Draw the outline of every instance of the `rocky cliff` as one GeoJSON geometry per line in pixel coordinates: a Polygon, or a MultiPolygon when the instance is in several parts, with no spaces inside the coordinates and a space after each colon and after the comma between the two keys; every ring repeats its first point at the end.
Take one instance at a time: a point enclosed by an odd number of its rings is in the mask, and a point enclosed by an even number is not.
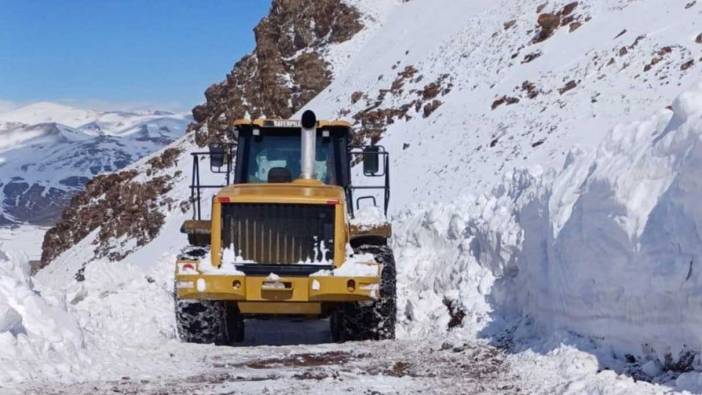
{"type": "Polygon", "coordinates": [[[197,142],[202,145],[219,139],[230,121],[244,117],[247,113],[254,118],[261,116],[288,118],[331,83],[332,73],[330,65],[324,58],[327,45],[343,42],[354,36],[362,27],[359,11],[338,0],[309,1],[305,0],[275,0],[272,5],[270,14],[259,23],[254,30],[256,42],[254,51],[237,62],[224,81],[210,86],[205,92],[206,102],[193,108],[194,121],[188,129],[197,133],[197,142]]]}

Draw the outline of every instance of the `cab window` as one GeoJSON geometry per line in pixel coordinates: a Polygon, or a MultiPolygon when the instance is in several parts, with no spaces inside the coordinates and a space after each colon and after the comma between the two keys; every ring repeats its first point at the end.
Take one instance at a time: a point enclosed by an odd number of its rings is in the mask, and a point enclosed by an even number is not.
{"type": "MultiPolygon", "coordinates": [[[[295,133],[272,133],[260,136],[250,136],[248,157],[244,182],[253,183],[267,183],[272,169],[278,168],[278,172],[282,168],[290,172],[290,178],[295,179],[299,177],[301,170],[301,140],[300,132],[295,133]]],[[[316,154],[314,166],[315,172],[315,178],[327,184],[335,184],[334,170],[333,147],[330,139],[323,139],[319,134],[317,137],[316,154]]]]}

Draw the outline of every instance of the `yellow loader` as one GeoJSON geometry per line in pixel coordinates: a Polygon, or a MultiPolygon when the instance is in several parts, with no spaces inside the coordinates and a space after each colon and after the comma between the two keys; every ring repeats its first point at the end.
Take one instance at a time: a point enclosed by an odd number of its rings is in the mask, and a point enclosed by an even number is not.
{"type": "Polygon", "coordinates": [[[185,221],[181,230],[187,234],[189,243],[178,257],[175,270],[176,315],[178,334],[184,342],[231,344],[244,340],[244,318],[282,315],[329,319],[332,338],[336,341],[378,339],[393,339],[395,335],[396,305],[395,264],[389,242],[392,227],[385,221],[356,222],[353,217],[362,204],[378,206],[377,200],[382,200],[381,219],[387,214],[389,199],[389,153],[381,146],[352,147],[351,124],[344,121],[318,121],[313,111],[306,111],[300,120],[239,120],[233,123],[228,143],[210,145],[209,151],[193,153],[193,180],[191,186],[193,219],[185,221]],[[201,181],[200,163],[209,163],[211,173],[222,173],[226,184],[216,185],[201,181]],[[353,185],[352,166],[361,162],[363,170],[359,178],[384,180],[383,185],[353,185]],[[203,211],[202,197],[205,189],[217,189],[210,206],[203,211]]]}

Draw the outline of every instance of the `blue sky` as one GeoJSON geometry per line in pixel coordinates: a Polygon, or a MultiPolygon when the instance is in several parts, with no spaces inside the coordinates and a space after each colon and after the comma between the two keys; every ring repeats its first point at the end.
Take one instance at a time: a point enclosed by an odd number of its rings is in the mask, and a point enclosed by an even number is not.
{"type": "Polygon", "coordinates": [[[0,0],[0,107],[40,101],[53,101],[102,109],[154,108],[177,110],[187,110],[204,100],[203,92],[210,84],[223,80],[235,62],[254,47],[253,28],[268,11],[271,0],[68,0],[0,0]]]}

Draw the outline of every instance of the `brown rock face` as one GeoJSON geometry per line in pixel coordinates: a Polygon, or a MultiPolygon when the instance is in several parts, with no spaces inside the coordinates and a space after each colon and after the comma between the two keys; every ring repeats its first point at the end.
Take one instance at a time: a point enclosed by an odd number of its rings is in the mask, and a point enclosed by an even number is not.
{"type": "Polygon", "coordinates": [[[552,36],[555,30],[560,26],[561,20],[561,14],[551,14],[545,13],[538,16],[537,23],[541,28],[541,29],[533,41],[536,43],[541,42],[547,39],[552,36]]]}
{"type": "Polygon", "coordinates": [[[539,14],[537,20],[537,33],[532,40],[534,44],[544,41],[551,37],[559,27],[565,26],[569,26],[569,31],[573,32],[583,25],[583,23],[589,21],[590,17],[584,17],[575,13],[575,11],[579,4],[576,0],[565,5],[562,9],[552,13],[541,13],[541,11],[545,8],[546,4],[538,7],[537,12],[539,14]]]}
{"type": "MultiPolygon", "coordinates": [[[[59,255],[80,241],[95,229],[99,229],[94,251],[95,256],[116,260],[124,258],[130,251],[120,251],[119,246],[114,244],[115,240],[125,236],[129,239],[135,239],[137,246],[144,245],[157,236],[164,221],[164,216],[159,208],[169,206],[174,202],[162,196],[171,189],[173,175],[163,175],[152,177],[143,182],[132,181],[139,174],[135,169],[111,174],[97,176],[87,184],[85,190],[73,197],[68,208],[64,210],[58,223],[46,233],[42,246],[41,264],[37,266],[36,270],[43,268],[59,255]]],[[[173,165],[174,150],[168,148],[154,163],[160,165],[171,160],[173,165]]],[[[152,172],[157,168],[152,165],[148,172],[152,172]]]]}
{"type": "Polygon", "coordinates": [[[220,140],[231,121],[242,117],[248,112],[253,119],[260,116],[288,118],[331,83],[330,67],[320,55],[328,44],[339,43],[349,39],[362,28],[359,11],[337,0],[274,0],[269,15],[261,21],[255,29],[256,47],[252,54],[246,56],[237,63],[224,81],[209,87],[205,93],[206,103],[193,109],[194,122],[189,127],[189,131],[197,131],[196,141],[201,145],[220,140]]]}
{"type": "Polygon", "coordinates": [[[442,74],[436,80],[425,85],[420,89],[409,89],[410,96],[404,97],[404,104],[394,104],[390,107],[383,107],[384,100],[388,97],[395,99],[400,98],[405,90],[414,86],[423,80],[423,75],[418,75],[419,71],[414,65],[408,65],[401,70],[388,88],[379,88],[378,95],[374,100],[362,95],[365,100],[366,107],[353,115],[354,123],[353,129],[354,133],[354,145],[362,145],[368,140],[372,143],[378,142],[382,137],[388,126],[400,119],[411,120],[409,113],[412,109],[417,112],[422,112],[424,118],[428,117],[444,103],[440,100],[436,99],[439,95],[443,96],[449,93],[453,87],[450,74],[442,74]]]}
{"type": "Polygon", "coordinates": [[[72,198],[69,206],[63,213],[58,223],[46,233],[42,246],[41,268],[45,266],[54,258],[82,239],[103,223],[107,214],[105,210],[95,210],[95,203],[91,203],[91,199],[97,199],[108,191],[127,182],[136,175],[136,171],[127,171],[106,175],[99,175],[86,184],[85,190],[72,198]]]}
{"type": "Polygon", "coordinates": [[[558,89],[559,94],[563,95],[565,93],[577,87],[577,82],[573,80],[570,80],[562,87],[558,89]]]}

